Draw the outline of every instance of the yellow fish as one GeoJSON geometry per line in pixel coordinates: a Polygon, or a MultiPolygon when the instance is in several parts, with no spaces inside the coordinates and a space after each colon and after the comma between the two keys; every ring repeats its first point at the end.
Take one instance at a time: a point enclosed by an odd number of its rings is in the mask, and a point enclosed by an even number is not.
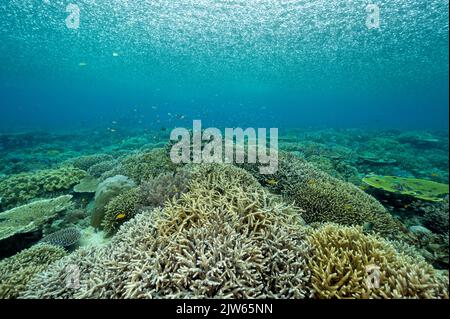
{"type": "Polygon", "coordinates": [[[268,179],[270,180],[266,180],[266,183],[272,186],[279,184],[277,183],[279,182],[275,179],[268,179]]]}
{"type": "Polygon", "coordinates": [[[115,220],[121,220],[125,218],[126,216],[126,214],[122,213],[118,213],[120,214],[117,214],[115,218],[117,219],[115,220]]]}

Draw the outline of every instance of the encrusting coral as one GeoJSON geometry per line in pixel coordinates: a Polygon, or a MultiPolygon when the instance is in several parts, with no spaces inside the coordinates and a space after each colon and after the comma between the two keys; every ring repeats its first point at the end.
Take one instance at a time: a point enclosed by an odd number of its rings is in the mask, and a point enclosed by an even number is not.
{"type": "Polygon", "coordinates": [[[313,287],[313,298],[448,298],[448,277],[437,271],[417,254],[399,252],[387,241],[374,235],[363,234],[361,227],[345,227],[334,224],[324,224],[309,233],[308,240],[313,249],[308,261],[308,265],[311,271],[311,283],[313,287]],[[373,282],[368,283],[368,277],[374,270],[379,272],[379,287],[373,282]]]}
{"type": "Polygon", "coordinates": [[[10,299],[17,298],[20,293],[25,290],[25,288],[29,281],[38,273],[45,270],[50,264],[60,259],[66,255],[64,248],[46,244],[38,244],[15,255],[0,262],[0,299],[10,299]]]}
{"type": "Polygon", "coordinates": [[[240,169],[225,165],[202,165],[192,169],[192,177],[188,192],[167,203],[164,208],[143,212],[124,224],[106,247],[100,248],[81,249],[51,266],[48,270],[35,277],[21,297],[28,298],[247,298],[269,297],[288,298],[305,298],[311,293],[307,287],[309,275],[305,260],[310,248],[306,241],[299,209],[283,204],[278,198],[264,190],[252,176],[240,169]],[[80,290],[67,289],[64,284],[64,268],[72,264],[80,269],[80,290]]]}
{"type": "Polygon", "coordinates": [[[303,159],[288,153],[279,152],[279,169],[275,175],[260,175],[256,166],[247,164],[242,166],[254,175],[262,184],[267,186],[272,191],[283,195],[287,201],[292,201],[298,206],[305,210],[302,216],[307,223],[320,222],[333,222],[344,225],[370,225],[370,230],[377,232],[387,237],[400,236],[404,229],[400,222],[396,221],[377,200],[352,184],[337,179],[319,170],[303,159]]]}
{"type": "Polygon", "coordinates": [[[28,203],[32,199],[48,194],[68,190],[78,183],[86,175],[85,171],[72,167],[64,167],[56,169],[51,169],[14,175],[0,182],[0,196],[2,199],[1,204],[5,209],[9,209],[21,205],[28,203]]]}

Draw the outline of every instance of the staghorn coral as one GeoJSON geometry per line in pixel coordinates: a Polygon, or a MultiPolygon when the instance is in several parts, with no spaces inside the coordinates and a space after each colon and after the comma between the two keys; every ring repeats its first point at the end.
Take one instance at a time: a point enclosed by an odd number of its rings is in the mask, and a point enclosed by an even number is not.
{"type": "Polygon", "coordinates": [[[2,200],[1,204],[3,208],[8,209],[28,203],[32,199],[51,193],[64,191],[70,189],[82,179],[86,174],[85,172],[79,169],[71,167],[63,167],[58,169],[52,169],[14,175],[0,182],[0,196],[2,200]]]}
{"type": "Polygon", "coordinates": [[[77,227],[70,227],[55,232],[48,235],[44,237],[41,241],[41,242],[46,243],[57,246],[68,247],[73,245],[79,241],[81,237],[81,234],[77,227]]]}
{"type": "Polygon", "coordinates": [[[203,165],[191,168],[193,175],[188,192],[173,200],[167,202],[164,208],[143,212],[124,224],[106,247],[82,249],[52,265],[49,269],[35,277],[21,297],[28,298],[244,298],[303,298],[309,296],[310,292],[307,285],[309,276],[305,258],[310,248],[305,239],[305,235],[298,209],[284,204],[278,198],[262,189],[254,178],[243,170],[227,165],[203,165]],[[69,265],[74,265],[80,269],[80,290],[67,289],[64,284],[65,268],[69,265]]]}
{"type": "Polygon", "coordinates": [[[352,184],[339,180],[319,170],[304,160],[291,154],[280,152],[279,157],[279,171],[273,175],[260,175],[256,166],[246,164],[242,166],[254,175],[264,185],[269,180],[276,180],[276,186],[269,188],[274,192],[282,194],[286,200],[292,201],[306,211],[302,216],[307,223],[320,222],[333,222],[344,225],[361,225],[370,224],[372,230],[388,237],[400,237],[406,231],[400,222],[396,221],[377,200],[352,184]]]}
{"type": "Polygon", "coordinates": [[[139,184],[143,181],[148,180],[161,174],[169,172],[174,172],[178,166],[172,162],[170,158],[167,154],[165,149],[155,149],[141,153],[137,153],[127,157],[122,161],[124,172],[125,170],[125,175],[129,177],[139,184]]]}
{"type": "Polygon", "coordinates": [[[72,195],[64,195],[57,198],[45,200],[36,201],[26,205],[15,208],[0,214],[0,240],[5,239],[17,234],[31,232],[42,228],[45,223],[54,218],[61,212],[67,209],[71,206],[72,195]]]}
{"type": "Polygon", "coordinates": [[[313,249],[308,261],[308,265],[312,272],[311,283],[314,289],[313,298],[448,298],[448,277],[437,271],[413,250],[408,250],[404,248],[397,250],[385,240],[377,236],[363,234],[362,229],[355,227],[345,227],[334,224],[324,224],[310,232],[308,240],[313,249]],[[369,287],[366,281],[367,275],[366,270],[372,266],[379,267],[380,277],[380,288],[369,287]],[[407,255],[404,251],[408,251],[407,255]]]}
{"type": "Polygon", "coordinates": [[[25,288],[29,281],[38,273],[45,270],[50,264],[60,259],[66,255],[65,250],[61,247],[45,244],[38,244],[15,255],[0,262],[0,269],[2,270],[0,273],[0,299],[12,299],[17,298],[20,293],[25,290],[25,288]]]}

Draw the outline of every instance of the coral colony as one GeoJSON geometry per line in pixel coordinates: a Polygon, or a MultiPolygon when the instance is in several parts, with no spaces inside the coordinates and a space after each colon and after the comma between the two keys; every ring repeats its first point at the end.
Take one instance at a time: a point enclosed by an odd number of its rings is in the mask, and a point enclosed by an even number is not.
{"type": "Polygon", "coordinates": [[[177,128],[172,131],[170,140],[175,141],[179,140],[172,148],[170,155],[173,162],[186,164],[191,162],[196,164],[205,163],[231,163],[244,164],[242,163],[254,164],[258,162],[261,166],[259,169],[261,174],[274,174],[278,169],[278,128],[271,128],[269,137],[267,137],[267,128],[258,128],[257,133],[255,129],[248,127],[245,131],[241,128],[225,128],[225,142],[220,130],[216,128],[209,128],[202,130],[201,120],[194,120],[192,133],[188,130],[184,128],[177,128]],[[268,138],[270,142],[269,155],[267,152],[267,142],[268,138]]]}

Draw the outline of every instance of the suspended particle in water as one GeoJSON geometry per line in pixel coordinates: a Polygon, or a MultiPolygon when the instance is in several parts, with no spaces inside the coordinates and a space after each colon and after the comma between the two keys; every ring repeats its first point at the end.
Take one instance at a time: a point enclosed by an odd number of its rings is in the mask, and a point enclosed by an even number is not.
{"type": "Polygon", "coordinates": [[[74,4],[70,3],[72,4],[68,4],[66,8],[66,12],[69,13],[65,21],[66,23],[67,28],[72,29],[78,29],[80,25],[80,9],[78,5],[74,4]]]}
{"type": "Polygon", "coordinates": [[[368,29],[379,29],[380,27],[380,9],[378,5],[374,4],[368,4],[366,7],[367,16],[366,19],[366,25],[368,29]]]}

